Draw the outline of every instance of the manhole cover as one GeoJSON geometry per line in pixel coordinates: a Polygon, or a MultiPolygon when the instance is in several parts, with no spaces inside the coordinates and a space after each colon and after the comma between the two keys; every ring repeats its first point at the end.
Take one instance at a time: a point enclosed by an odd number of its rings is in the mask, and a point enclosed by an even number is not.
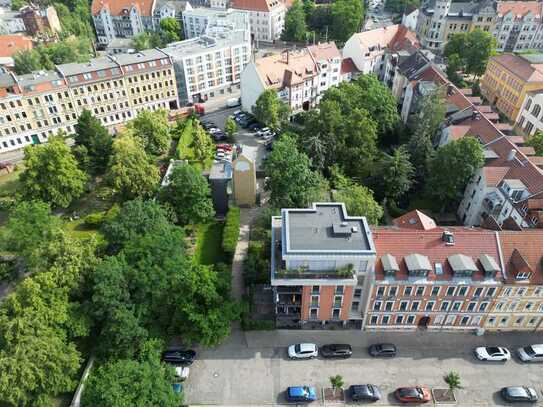
{"type": "Polygon", "coordinates": [[[219,373],[218,372],[214,372],[213,375],[214,379],[215,378],[219,377],[219,373]]]}

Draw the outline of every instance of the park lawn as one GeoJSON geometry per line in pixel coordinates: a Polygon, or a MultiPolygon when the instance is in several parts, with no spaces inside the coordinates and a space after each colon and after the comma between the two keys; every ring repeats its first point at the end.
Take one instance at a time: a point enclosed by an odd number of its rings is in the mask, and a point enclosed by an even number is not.
{"type": "Polygon", "coordinates": [[[8,174],[4,172],[0,176],[0,197],[8,197],[14,195],[18,187],[19,183],[18,179],[23,169],[21,165],[19,165],[19,169],[15,170],[8,174]]]}
{"type": "Polygon", "coordinates": [[[84,220],[80,218],[80,219],[65,222],[64,227],[65,231],[67,232],[69,236],[82,239],[87,238],[93,236],[97,237],[98,240],[103,239],[101,232],[96,229],[90,228],[84,224],[84,220]]]}
{"type": "Polygon", "coordinates": [[[206,224],[202,224],[198,226],[197,231],[196,245],[194,255],[194,259],[198,264],[209,265],[221,262],[227,263],[228,260],[222,248],[222,239],[224,224],[223,222],[213,221],[206,224]]]}

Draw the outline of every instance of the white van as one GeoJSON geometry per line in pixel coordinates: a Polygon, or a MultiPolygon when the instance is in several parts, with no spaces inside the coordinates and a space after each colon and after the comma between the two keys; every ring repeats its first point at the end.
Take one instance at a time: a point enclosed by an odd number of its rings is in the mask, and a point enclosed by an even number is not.
{"type": "Polygon", "coordinates": [[[241,99],[239,98],[229,98],[226,103],[227,107],[231,108],[232,107],[236,107],[241,105],[241,99]]]}

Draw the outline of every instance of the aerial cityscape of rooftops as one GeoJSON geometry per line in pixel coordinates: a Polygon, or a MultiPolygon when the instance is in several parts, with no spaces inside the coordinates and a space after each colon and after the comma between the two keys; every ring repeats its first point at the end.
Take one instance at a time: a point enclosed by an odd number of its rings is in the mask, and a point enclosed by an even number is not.
{"type": "Polygon", "coordinates": [[[543,403],[543,274],[543,1],[449,0],[58,0],[54,1],[0,0],[0,405],[14,406],[101,407],[218,405],[222,406],[347,405],[447,404],[470,407],[543,403]]]}

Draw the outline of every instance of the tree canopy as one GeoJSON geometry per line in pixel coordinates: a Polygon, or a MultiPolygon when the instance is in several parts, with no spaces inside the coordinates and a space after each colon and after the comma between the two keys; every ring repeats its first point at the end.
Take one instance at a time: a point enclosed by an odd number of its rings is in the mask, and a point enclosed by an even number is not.
{"type": "Polygon", "coordinates": [[[478,140],[471,136],[467,136],[457,140],[453,141],[439,148],[436,152],[435,156],[429,161],[427,190],[429,194],[440,200],[443,206],[457,202],[464,190],[468,182],[478,169],[482,167],[484,163],[483,149],[478,140]]]}
{"type": "Polygon", "coordinates": [[[117,191],[126,199],[131,199],[137,197],[148,197],[152,195],[158,186],[159,180],[159,172],[157,167],[152,163],[142,147],[134,137],[128,134],[122,134],[115,139],[113,143],[112,153],[107,173],[110,184],[117,191]]]}
{"type": "Polygon", "coordinates": [[[526,145],[533,147],[535,151],[537,156],[543,156],[543,132],[539,131],[533,135],[529,137],[526,143],[526,145]]]}
{"type": "Polygon", "coordinates": [[[495,53],[496,45],[496,40],[491,33],[477,29],[467,33],[458,33],[453,35],[444,48],[444,55],[456,65],[462,69],[467,74],[471,74],[478,77],[484,74],[489,57],[495,53]]]}
{"type": "Polygon", "coordinates": [[[401,146],[393,150],[392,154],[383,153],[382,157],[378,161],[373,171],[373,182],[375,190],[379,191],[380,196],[395,202],[403,195],[408,192],[412,185],[414,173],[414,167],[410,161],[410,157],[406,146],[401,146]]]}
{"type": "Polygon", "coordinates": [[[257,120],[274,130],[280,129],[287,121],[290,113],[288,105],[279,99],[276,91],[272,89],[266,90],[259,96],[253,109],[253,113],[257,120]]]}
{"type": "Polygon", "coordinates": [[[179,20],[173,17],[167,17],[160,20],[160,34],[164,43],[167,44],[178,41],[182,40],[182,28],[179,20]]]}
{"type": "Polygon", "coordinates": [[[156,111],[142,110],[138,113],[137,117],[127,123],[127,128],[131,135],[140,141],[146,153],[150,155],[158,156],[168,151],[171,140],[170,129],[166,110],[162,109],[156,111]]]}
{"type": "Polygon", "coordinates": [[[335,39],[341,42],[346,42],[352,35],[360,30],[364,17],[363,1],[355,0],[335,0],[331,6],[332,34],[335,39]]]}
{"type": "Polygon", "coordinates": [[[52,136],[46,144],[29,146],[24,149],[24,161],[25,169],[20,176],[20,192],[25,199],[32,200],[41,200],[58,207],[67,207],[75,199],[83,194],[87,178],[86,174],[79,168],[77,162],[62,136],[52,136]]]}
{"type": "Polygon", "coordinates": [[[89,110],[85,109],[79,117],[75,129],[74,142],[75,140],[75,153],[80,163],[84,163],[84,167],[91,173],[103,173],[106,169],[111,155],[112,147],[112,138],[105,127],[101,124],[99,120],[93,116],[89,110]]]}
{"type": "Polygon", "coordinates": [[[264,187],[270,191],[270,197],[271,203],[275,208],[305,207],[318,195],[319,185],[319,175],[310,169],[308,156],[297,149],[295,138],[291,135],[285,132],[279,140],[274,143],[274,147],[272,151],[269,155],[265,163],[265,173],[268,178],[264,187]]]}
{"type": "Polygon", "coordinates": [[[211,194],[208,182],[203,176],[199,170],[192,166],[187,164],[178,166],[174,168],[169,178],[169,184],[161,190],[161,200],[168,203],[176,214],[178,223],[182,225],[201,223],[205,223],[212,219],[215,213],[211,199],[211,194]]]}
{"type": "Polygon", "coordinates": [[[301,42],[306,40],[307,33],[306,18],[304,10],[304,6],[300,0],[294,0],[293,4],[288,10],[285,16],[285,21],[283,31],[281,35],[281,39],[285,41],[294,41],[301,42]]]}

